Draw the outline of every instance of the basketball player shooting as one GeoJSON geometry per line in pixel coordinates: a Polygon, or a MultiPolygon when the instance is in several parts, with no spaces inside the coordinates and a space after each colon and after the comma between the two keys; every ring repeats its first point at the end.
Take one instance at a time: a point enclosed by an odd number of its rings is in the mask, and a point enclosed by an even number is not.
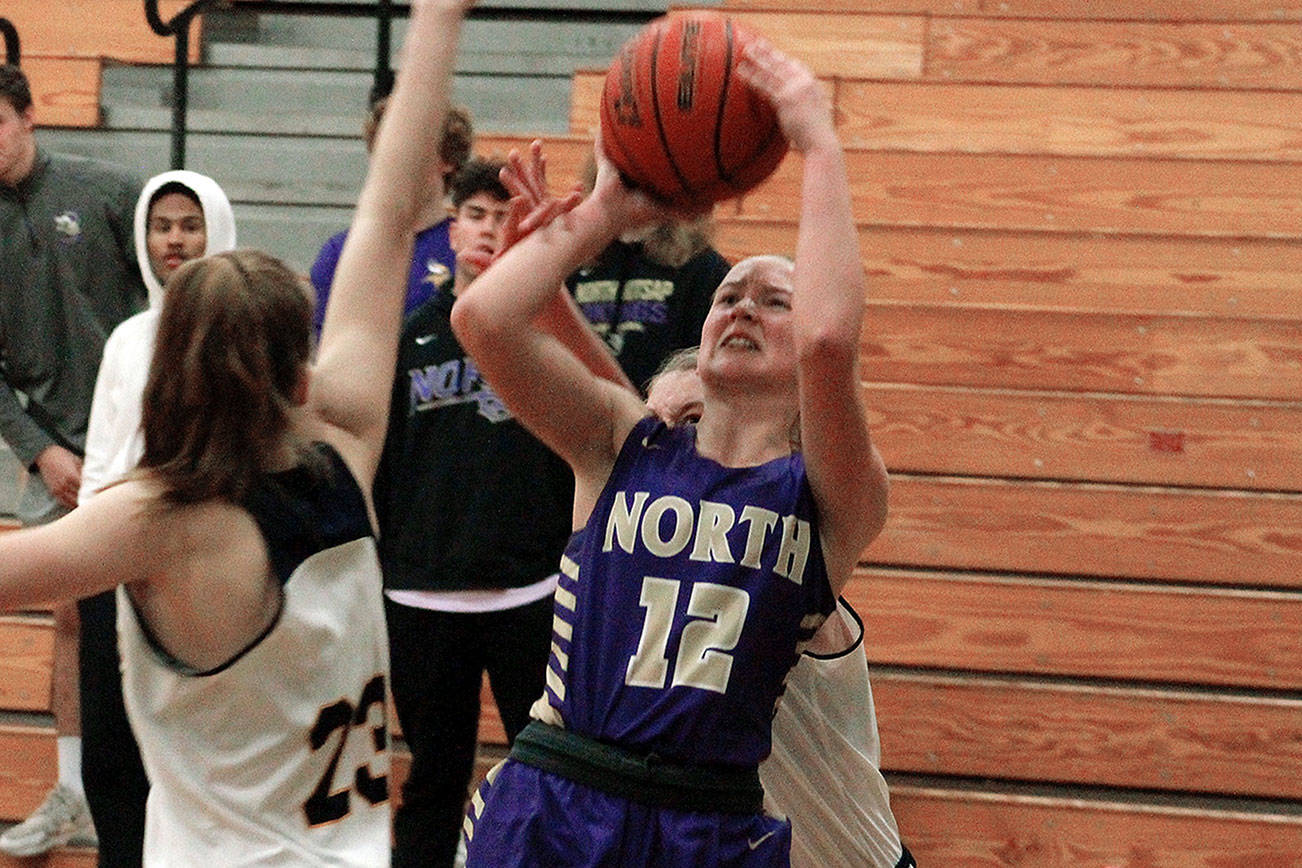
{"type": "Polygon", "coordinates": [[[720,285],[702,332],[700,370],[705,392],[699,424],[674,430],[653,418],[634,394],[597,377],[535,322],[563,278],[622,231],[663,218],[664,208],[625,186],[601,154],[596,188],[576,209],[523,240],[482,275],[453,311],[454,329],[496,391],[531,430],[569,462],[576,476],[575,534],[563,560],[547,691],[508,759],[493,772],[468,825],[468,866],[568,864],[778,866],[789,862],[790,826],[763,811],[757,764],[769,751],[771,715],[786,673],[832,609],[864,546],[879,532],[885,519],[887,479],[865,423],[857,373],[864,286],[844,159],[825,96],[809,69],[759,40],[747,49],[737,73],[776,110],[783,134],[805,159],[796,261],[766,256],[741,261],[720,285]],[[802,451],[793,451],[791,433],[798,426],[802,451]]]}

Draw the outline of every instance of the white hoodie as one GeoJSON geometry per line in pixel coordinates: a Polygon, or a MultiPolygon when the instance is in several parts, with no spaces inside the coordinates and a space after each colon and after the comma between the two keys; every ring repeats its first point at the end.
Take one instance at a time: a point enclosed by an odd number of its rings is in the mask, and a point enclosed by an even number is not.
{"type": "Polygon", "coordinates": [[[142,398],[147,380],[164,289],[152,269],[147,249],[147,222],[150,199],[159,188],[168,183],[179,183],[196,193],[203,211],[206,227],[205,255],[230,251],[236,244],[234,213],[226,194],[214,180],[194,172],[181,170],[162,173],[147,181],[138,200],[134,217],[134,239],[137,258],[149,298],[150,308],[124,321],[112,333],[106,343],[95,386],[88,427],[79,501],[84,503],[101,488],[124,477],[136,464],[143,453],[142,398]]]}

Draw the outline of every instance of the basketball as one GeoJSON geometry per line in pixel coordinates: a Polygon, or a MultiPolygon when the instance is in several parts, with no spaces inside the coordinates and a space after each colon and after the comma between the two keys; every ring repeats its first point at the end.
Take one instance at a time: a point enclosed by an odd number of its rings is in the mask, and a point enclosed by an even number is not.
{"type": "Polygon", "coordinates": [[[623,46],[607,73],[600,104],[601,137],[606,154],[629,183],[665,203],[688,210],[703,210],[716,202],[743,194],[770,176],[789,148],[770,103],[735,74],[743,49],[756,35],[726,16],[710,11],[694,11],[655,19],[623,46]]]}

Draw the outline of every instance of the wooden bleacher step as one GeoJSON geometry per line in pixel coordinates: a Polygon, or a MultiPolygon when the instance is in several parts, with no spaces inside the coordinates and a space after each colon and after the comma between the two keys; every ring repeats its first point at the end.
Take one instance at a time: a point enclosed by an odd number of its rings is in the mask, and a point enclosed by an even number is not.
{"type": "MultiPolygon", "coordinates": [[[[56,4],[44,0],[5,0],[3,12],[20,33],[24,54],[114,59],[119,61],[171,64],[175,52],[173,40],[156,35],[146,20],[143,0],[60,0],[56,4]]],[[[192,4],[192,0],[159,0],[159,15],[165,22],[192,4]]],[[[190,37],[190,60],[197,63],[201,54],[200,21],[194,20],[190,37]]]]}
{"type": "Polygon", "coordinates": [[[1138,868],[1142,866],[1293,866],[1302,847],[1302,815],[1288,805],[1247,809],[1230,803],[1196,807],[1187,801],[1138,798],[1123,793],[1053,792],[1045,788],[990,786],[977,782],[955,782],[918,776],[888,774],[892,806],[903,836],[921,866],[1006,866],[1020,868],[1138,868]]]}
{"type": "Polygon", "coordinates": [[[0,615],[0,709],[15,711],[39,713],[48,710],[50,699],[50,671],[53,643],[53,622],[49,613],[36,613],[0,615]]]}
{"type": "Polygon", "coordinates": [[[1160,582],[1268,586],[1295,592],[1301,588],[1302,495],[1273,495],[1244,492],[950,477],[894,476],[891,491],[893,519],[867,551],[868,560],[875,564],[940,568],[1140,579],[1160,582]]]}
{"type": "Polygon", "coordinates": [[[23,69],[29,80],[36,117],[41,125],[61,127],[97,127],[101,119],[100,102],[102,61],[98,58],[26,54],[23,58],[23,69]]]}
{"type": "MultiPolygon", "coordinates": [[[[1001,229],[981,231],[947,227],[900,227],[867,222],[860,226],[861,249],[871,300],[920,303],[936,306],[988,306],[1008,309],[1041,308],[1064,312],[1172,315],[1297,321],[1297,292],[1302,289],[1302,245],[1268,238],[1162,238],[1093,234],[1081,236],[1001,229]]],[[[761,250],[794,251],[795,224],[791,214],[765,220],[722,215],[715,244],[734,260],[761,250]]]]}
{"type": "MultiPolygon", "coordinates": [[[[1079,19],[1085,16],[1079,0],[909,0],[723,0],[720,11],[854,12],[868,14],[910,14],[947,17],[1079,19]]],[[[1302,14],[1297,9],[1284,7],[1274,0],[1204,0],[1196,4],[1173,4],[1163,0],[1127,0],[1085,7],[1091,20],[1125,20],[1175,22],[1196,21],[1277,22],[1302,19],[1302,14]]]]}
{"type": "Polygon", "coordinates": [[[0,755],[4,760],[0,765],[0,821],[17,821],[26,817],[45,797],[55,780],[57,772],[55,736],[52,720],[48,715],[24,715],[0,711],[0,755]]]}
{"type": "MultiPolygon", "coordinates": [[[[1295,640],[1302,632],[1302,607],[1295,605],[1296,596],[1268,590],[1161,586],[1146,582],[1101,581],[873,566],[857,570],[844,594],[864,620],[871,666],[934,668],[1016,676],[1060,676],[1122,686],[1132,681],[1173,691],[1178,685],[1209,690],[1227,689],[1222,707],[1229,718],[1242,703],[1241,691],[1253,688],[1272,695],[1293,695],[1302,690],[1302,648],[1295,640]]],[[[1261,704],[1273,705],[1275,700],[1262,697],[1261,704]]]]}

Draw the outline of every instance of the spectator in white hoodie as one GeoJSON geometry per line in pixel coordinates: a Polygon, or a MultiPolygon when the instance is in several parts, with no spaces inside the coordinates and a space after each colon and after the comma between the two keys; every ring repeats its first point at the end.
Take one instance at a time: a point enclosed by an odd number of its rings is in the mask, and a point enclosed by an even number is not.
{"type": "MultiPolygon", "coordinates": [[[[144,187],[135,208],[134,237],[137,257],[149,298],[149,308],[121,323],[108,338],[96,382],[89,421],[79,500],[83,505],[106,485],[118,481],[134,468],[144,450],[141,409],[166,281],[186,261],[235,248],[236,234],[233,210],[222,188],[208,176],[189,171],[169,171],[151,178],[144,187]]],[[[114,591],[108,591],[81,601],[79,689],[81,693],[84,785],[99,839],[100,867],[141,865],[148,780],[124,710],[118,655],[114,591]]]]}
{"type": "Polygon", "coordinates": [[[149,308],[125,321],[114,330],[106,344],[93,397],[79,501],[83,502],[107,484],[117,480],[133,469],[143,449],[140,408],[166,280],[187,260],[234,249],[236,242],[234,215],[226,194],[213,179],[193,171],[169,171],[151,178],[143,189],[135,211],[134,227],[136,251],[149,300],[149,308]]]}

